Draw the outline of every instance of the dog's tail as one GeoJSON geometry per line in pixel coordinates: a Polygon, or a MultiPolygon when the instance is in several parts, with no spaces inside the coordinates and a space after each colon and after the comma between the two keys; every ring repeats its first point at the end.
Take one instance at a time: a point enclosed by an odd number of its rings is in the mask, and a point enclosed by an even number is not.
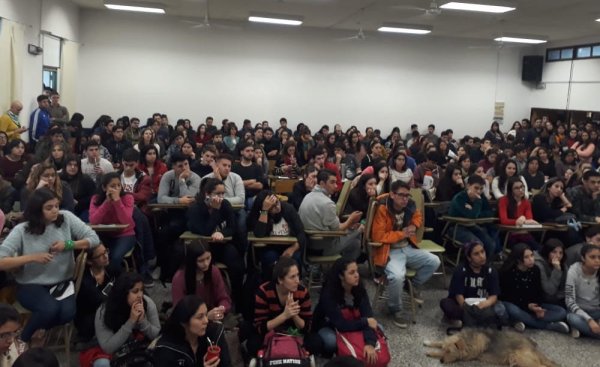
{"type": "Polygon", "coordinates": [[[551,360],[541,353],[538,352],[539,357],[541,362],[542,362],[542,366],[547,367],[560,367],[560,365],[555,362],[551,360]]]}

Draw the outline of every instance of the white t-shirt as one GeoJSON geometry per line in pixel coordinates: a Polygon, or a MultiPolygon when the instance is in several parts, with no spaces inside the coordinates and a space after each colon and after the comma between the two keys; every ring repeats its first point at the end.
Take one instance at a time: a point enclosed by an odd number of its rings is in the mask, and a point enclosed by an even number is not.
{"type": "Polygon", "coordinates": [[[130,177],[125,177],[124,173],[122,173],[121,176],[121,181],[123,189],[123,191],[129,193],[133,193],[134,191],[134,187],[136,180],[135,174],[130,177]]]}
{"type": "Polygon", "coordinates": [[[271,233],[272,236],[289,236],[290,232],[290,229],[288,224],[284,218],[282,217],[280,221],[278,223],[274,223],[273,226],[271,233]]]}

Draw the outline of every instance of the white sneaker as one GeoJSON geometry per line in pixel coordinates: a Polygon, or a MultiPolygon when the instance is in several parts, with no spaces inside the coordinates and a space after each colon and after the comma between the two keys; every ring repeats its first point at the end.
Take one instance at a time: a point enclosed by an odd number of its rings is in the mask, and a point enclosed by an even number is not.
{"type": "Polygon", "coordinates": [[[573,338],[579,338],[580,336],[580,331],[575,328],[572,328],[570,334],[573,338]]]}
{"type": "Polygon", "coordinates": [[[525,324],[522,322],[516,322],[513,326],[513,327],[516,331],[523,332],[526,328],[525,324]]]}

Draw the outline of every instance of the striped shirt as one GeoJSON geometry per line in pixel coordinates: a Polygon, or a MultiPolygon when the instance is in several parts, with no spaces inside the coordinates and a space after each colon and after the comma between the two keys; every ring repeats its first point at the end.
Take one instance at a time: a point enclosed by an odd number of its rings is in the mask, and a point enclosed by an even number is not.
{"type": "MultiPolygon", "coordinates": [[[[267,327],[267,323],[282,313],[285,308],[285,304],[281,304],[277,295],[275,282],[266,282],[258,288],[255,298],[255,311],[254,326],[260,335],[264,335],[268,332],[267,327]]],[[[299,302],[301,309],[298,317],[303,319],[305,323],[304,329],[300,331],[305,334],[309,330],[312,319],[312,314],[310,296],[308,290],[301,285],[299,285],[297,290],[293,294],[294,300],[299,302]]],[[[279,326],[278,330],[286,331],[290,328],[296,328],[292,319],[288,319],[285,323],[279,326]]]]}

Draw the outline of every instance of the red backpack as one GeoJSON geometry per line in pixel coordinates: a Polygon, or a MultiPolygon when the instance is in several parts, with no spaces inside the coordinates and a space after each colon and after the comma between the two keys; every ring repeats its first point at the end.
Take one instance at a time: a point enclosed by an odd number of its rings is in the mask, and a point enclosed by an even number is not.
{"type": "Polygon", "coordinates": [[[303,341],[302,337],[278,333],[271,331],[265,338],[266,349],[261,357],[262,351],[258,355],[262,367],[276,366],[279,367],[311,367],[311,359],[309,353],[302,347],[303,341]]]}

